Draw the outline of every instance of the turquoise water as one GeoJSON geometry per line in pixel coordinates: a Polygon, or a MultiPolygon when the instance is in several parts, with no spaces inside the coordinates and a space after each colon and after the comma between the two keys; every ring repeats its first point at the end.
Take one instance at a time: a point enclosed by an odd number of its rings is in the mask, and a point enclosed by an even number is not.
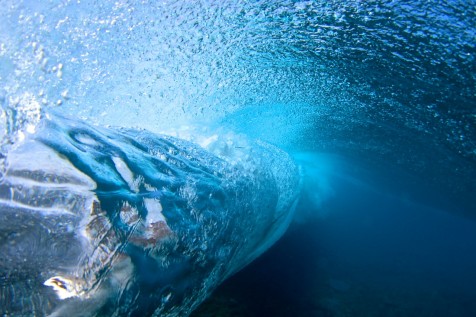
{"type": "MultiPolygon", "coordinates": [[[[475,189],[476,169],[476,3],[472,1],[258,1],[244,2],[102,1],[4,1],[0,10],[0,138],[1,204],[0,249],[6,261],[0,264],[1,313],[14,316],[38,304],[40,315],[58,306],[71,315],[80,314],[73,298],[60,300],[43,282],[65,270],[72,274],[69,295],[93,287],[91,311],[95,310],[103,272],[107,281],[108,264],[117,263],[115,277],[127,291],[108,296],[107,303],[125,314],[149,314],[160,305],[164,316],[187,314],[227,277],[270,247],[292,221],[285,235],[270,251],[230,278],[196,314],[252,316],[473,316],[476,310],[473,302],[476,260],[475,189]],[[196,232],[196,240],[181,239],[181,247],[157,251],[170,274],[155,271],[144,243],[163,219],[178,232],[196,232]],[[109,251],[91,251],[95,242],[81,240],[83,227],[94,233],[117,232],[106,245],[133,262],[134,274],[109,251]],[[72,242],[67,265],[38,260],[49,256],[58,259],[67,248],[56,240],[72,242]],[[62,211],[84,216],[96,208],[99,202],[102,222],[80,219],[62,211]],[[225,223],[248,242],[242,243],[216,228],[225,223]],[[236,262],[207,256],[228,253],[227,245],[237,250],[236,262]],[[141,218],[142,234],[129,236],[127,227],[141,218]],[[229,193],[216,201],[206,195],[213,189],[229,193]],[[35,254],[25,245],[36,238],[40,243],[35,254]],[[187,279],[200,263],[205,258],[198,278],[187,279]],[[245,226],[236,208],[250,211],[245,226]],[[152,280],[151,286],[140,279],[140,269],[152,280]],[[235,168],[239,171],[229,179],[221,172],[235,168]],[[125,219],[121,214],[132,209],[138,215],[125,219]],[[152,136],[131,142],[135,136],[151,132],[152,136]],[[177,159],[167,162],[168,155],[153,157],[162,151],[177,159]],[[48,122],[58,121],[62,128],[52,129],[48,122]],[[210,242],[212,252],[205,252],[204,242],[210,242]],[[165,135],[174,139],[171,143],[162,143],[165,135]],[[277,209],[282,217],[270,217],[277,209]],[[184,254],[192,260],[183,265],[184,254]],[[43,250],[53,241],[51,252],[43,250]],[[26,264],[15,269],[22,258],[26,264]]],[[[97,314],[112,314],[113,309],[102,308],[97,314]]]]}

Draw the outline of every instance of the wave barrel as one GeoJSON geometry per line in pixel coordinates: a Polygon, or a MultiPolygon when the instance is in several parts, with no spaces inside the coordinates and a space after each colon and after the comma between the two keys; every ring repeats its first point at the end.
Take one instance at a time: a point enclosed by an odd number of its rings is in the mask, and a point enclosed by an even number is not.
{"type": "Polygon", "coordinates": [[[261,254],[283,234],[290,222],[299,192],[300,182],[298,169],[288,155],[273,146],[256,141],[235,143],[229,138],[224,142],[216,141],[206,149],[185,140],[141,130],[92,127],[82,122],[45,114],[35,132],[11,148],[6,159],[6,171],[0,186],[0,300],[2,315],[95,316],[186,316],[224,280],[261,254]]]}

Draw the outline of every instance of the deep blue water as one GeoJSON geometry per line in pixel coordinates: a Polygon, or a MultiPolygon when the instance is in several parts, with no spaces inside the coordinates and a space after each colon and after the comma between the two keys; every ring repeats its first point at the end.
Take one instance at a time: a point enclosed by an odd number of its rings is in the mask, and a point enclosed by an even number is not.
{"type": "Polygon", "coordinates": [[[440,210],[413,203],[399,196],[392,196],[342,180],[334,180],[335,196],[322,204],[325,216],[317,217],[304,223],[294,224],[280,242],[255,262],[233,277],[217,290],[212,298],[201,307],[195,316],[212,316],[213,308],[226,316],[444,316],[474,316],[476,312],[476,291],[474,287],[476,280],[476,224],[463,217],[440,210]]]}
{"type": "MultiPolygon", "coordinates": [[[[172,220],[190,226],[177,227],[178,232],[200,232],[205,222],[210,230],[174,249],[171,263],[180,258],[212,259],[231,252],[224,246],[244,250],[239,239],[217,239],[218,228],[256,242],[256,249],[238,257],[246,263],[271,244],[281,231],[258,234],[257,223],[275,227],[269,213],[285,186],[279,183],[279,166],[266,156],[276,146],[294,158],[302,178],[301,195],[293,221],[283,238],[261,257],[225,282],[193,316],[476,316],[476,43],[476,1],[468,0],[290,1],[286,0],[236,1],[48,1],[6,1],[0,10],[0,215],[6,219],[31,219],[24,224],[5,221],[0,226],[0,248],[16,254],[0,264],[0,312],[7,315],[12,294],[20,302],[45,303],[31,294],[46,292],[53,306],[61,302],[41,284],[50,276],[41,261],[27,260],[23,265],[43,273],[14,268],[30,238],[22,240],[20,232],[37,233],[39,243],[60,236],[64,238],[51,249],[54,254],[82,228],[78,219],[59,222],[31,213],[52,205],[83,213],[95,208],[67,197],[54,183],[64,181],[71,192],[81,189],[80,197],[97,196],[108,209],[109,223],[128,223],[117,215],[137,207],[143,218],[151,207],[142,201],[173,196],[164,212],[172,220]],[[242,198],[253,186],[268,193],[262,200],[221,199],[219,204],[184,185],[197,162],[214,177],[203,186],[221,191],[220,184],[232,181],[207,163],[224,158],[230,164],[251,162],[266,169],[234,175],[248,186],[228,185],[242,198]],[[139,131],[143,129],[184,139],[204,146],[214,160],[185,143],[184,155],[173,163],[185,171],[164,186],[154,175],[161,175],[167,156],[158,157],[153,145],[116,138],[116,131],[139,131]],[[50,112],[72,119],[54,133],[43,126],[50,112]],[[217,208],[228,204],[252,210],[247,225],[229,208],[217,208]],[[37,182],[54,188],[54,195],[38,195],[37,182]],[[92,140],[80,134],[77,140],[67,134],[80,128],[91,132],[92,140]],[[45,158],[51,149],[60,165],[50,166],[45,158]],[[97,144],[113,150],[88,155],[97,144]],[[31,172],[24,180],[15,178],[22,168],[31,172]],[[49,151],[27,142],[42,139],[49,151]],[[93,178],[93,184],[83,177],[78,170],[93,178]],[[214,247],[206,253],[208,240],[214,247]]],[[[214,289],[221,280],[210,272],[193,281],[186,279],[186,269],[170,270],[176,278],[158,274],[156,278],[194,295],[214,289]],[[201,291],[183,290],[188,282],[201,291]]],[[[169,305],[166,286],[159,293],[171,316],[179,316],[204,298],[187,296],[169,305]]],[[[218,260],[199,267],[208,273],[215,264],[224,277],[240,264],[218,260]]],[[[152,298],[156,287],[148,293],[128,286],[130,293],[152,298]]],[[[119,288],[118,295],[133,303],[135,297],[119,288]]],[[[138,258],[150,260],[139,246],[138,258]]],[[[156,305],[146,302],[149,312],[156,305]]],[[[101,267],[106,262],[90,260],[101,267]]],[[[195,267],[188,263],[177,268],[195,267]]],[[[168,268],[170,261],[159,262],[168,268]]],[[[159,148],[169,149],[169,142],[159,148]]]]}

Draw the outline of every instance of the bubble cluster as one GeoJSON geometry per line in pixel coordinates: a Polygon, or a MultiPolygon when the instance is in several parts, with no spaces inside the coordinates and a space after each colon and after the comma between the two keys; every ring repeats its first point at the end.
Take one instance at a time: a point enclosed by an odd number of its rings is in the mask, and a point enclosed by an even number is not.
{"type": "Polygon", "coordinates": [[[476,156],[475,85],[476,50],[474,38],[476,21],[471,4],[465,1],[428,1],[414,0],[404,3],[397,1],[350,2],[334,1],[280,1],[236,2],[205,1],[198,3],[164,1],[160,3],[145,1],[95,3],[91,1],[55,1],[42,5],[10,0],[0,14],[0,73],[3,95],[20,96],[26,93],[35,95],[44,108],[55,108],[66,115],[77,116],[94,123],[144,128],[155,131],[174,128],[185,123],[204,124],[223,123],[259,136],[288,149],[324,150],[348,152],[393,162],[415,172],[423,171],[422,178],[435,177],[433,170],[458,171],[459,178],[474,174],[476,156]]]}

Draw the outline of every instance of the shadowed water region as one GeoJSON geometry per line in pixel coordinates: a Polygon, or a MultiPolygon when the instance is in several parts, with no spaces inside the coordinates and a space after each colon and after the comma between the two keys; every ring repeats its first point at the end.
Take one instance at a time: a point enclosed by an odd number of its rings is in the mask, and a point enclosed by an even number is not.
{"type": "Polygon", "coordinates": [[[476,224],[462,217],[409,202],[403,197],[387,196],[349,182],[341,181],[335,186],[336,192],[346,192],[346,199],[330,198],[322,206],[324,214],[305,223],[294,224],[283,238],[259,259],[224,283],[192,316],[198,317],[213,316],[330,316],[429,316],[474,316],[476,312],[476,292],[474,288],[476,281],[476,224]]]}

